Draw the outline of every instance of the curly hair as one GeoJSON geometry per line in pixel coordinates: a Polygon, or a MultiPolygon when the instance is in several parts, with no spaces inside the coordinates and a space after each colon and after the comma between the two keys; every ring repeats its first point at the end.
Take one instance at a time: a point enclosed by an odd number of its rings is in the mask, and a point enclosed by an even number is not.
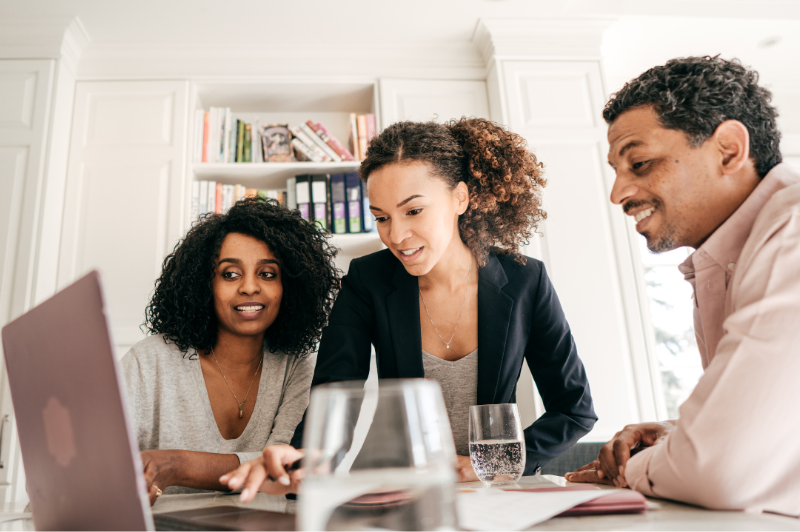
{"type": "Polygon", "coordinates": [[[731,119],[739,121],[748,129],[750,136],[750,156],[754,161],[756,170],[762,178],[782,160],[779,144],[781,136],[776,123],[777,111],[770,103],[772,96],[769,90],[758,85],[759,77],[758,73],[743,66],[739,60],[725,60],[717,56],[674,58],[662,66],[652,68],[628,83],[607,102],[603,112],[604,118],[609,125],[620,115],[628,110],[652,104],[664,128],[684,131],[692,147],[698,147],[710,137],[721,123],[731,119]]]}
{"type": "Polygon", "coordinates": [[[265,333],[265,343],[272,352],[280,351],[290,355],[304,356],[315,350],[330,309],[340,286],[339,272],[333,263],[338,250],[330,245],[318,227],[302,219],[298,211],[290,211],[281,207],[275,200],[258,197],[240,200],[225,214],[209,214],[194,225],[164,260],[162,273],[155,285],[155,290],[145,313],[145,326],[150,333],[164,335],[165,341],[171,341],[185,353],[191,348],[208,350],[216,344],[218,331],[212,287],[212,281],[223,240],[230,233],[245,234],[266,243],[280,262],[283,293],[277,318],[265,333]]]}
{"type": "Polygon", "coordinates": [[[527,148],[527,143],[522,137],[487,119],[463,117],[444,124],[433,122],[399,122],[391,125],[372,140],[360,168],[361,179],[366,183],[371,173],[388,164],[420,161],[428,163],[434,175],[443,180],[453,189],[461,182],[466,183],[469,191],[469,206],[459,219],[460,236],[476,258],[479,265],[484,266],[490,250],[498,254],[513,255],[518,262],[525,264],[525,257],[519,253],[520,246],[528,243],[539,222],[547,217],[542,207],[542,189],[547,184],[543,176],[543,166],[527,148]]]}

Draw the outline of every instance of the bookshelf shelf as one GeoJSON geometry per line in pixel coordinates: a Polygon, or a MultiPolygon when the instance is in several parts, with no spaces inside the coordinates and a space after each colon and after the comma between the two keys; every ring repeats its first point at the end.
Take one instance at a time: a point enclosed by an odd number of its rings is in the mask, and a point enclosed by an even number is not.
{"type": "Polygon", "coordinates": [[[332,162],[319,163],[311,162],[278,162],[256,163],[196,163],[191,166],[196,180],[213,180],[228,184],[239,182],[246,185],[251,183],[242,181],[256,181],[265,188],[285,188],[286,179],[298,174],[311,173],[340,173],[357,171],[361,162],[332,162]]]}

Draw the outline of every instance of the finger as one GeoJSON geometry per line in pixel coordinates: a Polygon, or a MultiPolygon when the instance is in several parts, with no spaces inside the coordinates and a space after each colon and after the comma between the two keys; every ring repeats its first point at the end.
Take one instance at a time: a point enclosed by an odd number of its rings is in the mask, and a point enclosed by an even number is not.
{"type": "Polygon", "coordinates": [[[624,468],[630,458],[630,451],[631,447],[625,442],[621,440],[616,440],[614,446],[615,461],[618,473],[616,477],[608,477],[612,479],[616,478],[619,487],[626,487],[627,483],[624,476],[624,468]]]}
{"type": "Polygon", "coordinates": [[[232,490],[238,489],[242,485],[249,475],[252,469],[254,460],[242,464],[235,470],[226,474],[220,478],[220,482],[227,485],[232,490]],[[223,480],[227,477],[227,481],[223,480]]]}
{"type": "Polygon", "coordinates": [[[284,486],[288,486],[291,482],[289,475],[285,468],[290,453],[288,453],[283,449],[272,452],[268,452],[269,447],[263,452],[264,463],[268,475],[277,482],[284,486]]]}
{"type": "Polygon", "coordinates": [[[616,463],[614,455],[613,446],[618,436],[614,436],[616,437],[604,445],[601,449],[598,455],[597,460],[599,467],[604,473],[604,477],[607,479],[615,479],[618,473],[616,469],[616,463]]]}
{"type": "Polygon", "coordinates": [[[585,470],[583,471],[566,474],[565,478],[568,482],[585,483],[593,483],[613,485],[608,479],[598,477],[599,470],[585,470]]]}
{"type": "Polygon", "coordinates": [[[250,502],[255,496],[260,487],[264,484],[267,478],[266,470],[260,464],[251,468],[241,493],[240,498],[242,502],[250,502]]]}
{"type": "Polygon", "coordinates": [[[598,468],[598,463],[595,459],[595,461],[589,463],[575,470],[574,472],[578,472],[588,470],[590,469],[593,470],[598,468]]]}

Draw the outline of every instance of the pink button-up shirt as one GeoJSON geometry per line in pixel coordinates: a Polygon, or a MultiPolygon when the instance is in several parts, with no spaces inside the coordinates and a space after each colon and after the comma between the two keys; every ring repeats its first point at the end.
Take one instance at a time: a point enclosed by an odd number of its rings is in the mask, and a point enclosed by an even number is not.
{"type": "Polygon", "coordinates": [[[763,179],[742,205],[679,268],[694,288],[694,325],[705,374],[681,408],[677,425],[663,443],[640,452],[629,461],[624,474],[629,486],[647,495],[678,500],[716,509],[769,510],[800,517],[800,173],[784,163],[777,165],[763,179]]]}

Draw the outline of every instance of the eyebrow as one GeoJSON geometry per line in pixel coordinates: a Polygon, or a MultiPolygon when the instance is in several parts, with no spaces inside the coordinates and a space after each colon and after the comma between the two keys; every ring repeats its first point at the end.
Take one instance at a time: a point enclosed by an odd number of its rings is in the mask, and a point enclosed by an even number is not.
{"type": "MultiPolygon", "coordinates": [[[[425,196],[420,195],[416,194],[418,195],[413,195],[407,198],[396,205],[396,207],[401,207],[410,201],[414,199],[423,197],[425,196]]],[[[372,205],[370,205],[370,210],[382,211],[382,209],[376,206],[372,205]]]]}
{"type": "MultiPolygon", "coordinates": [[[[219,260],[218,265],[224,263],[242,264],[241,260],[237,258],[224,258],[219,260]]],[[[261,259],[258,264],[274,264],[279,265],[278,261],[274,259],[261,259]]]]}

